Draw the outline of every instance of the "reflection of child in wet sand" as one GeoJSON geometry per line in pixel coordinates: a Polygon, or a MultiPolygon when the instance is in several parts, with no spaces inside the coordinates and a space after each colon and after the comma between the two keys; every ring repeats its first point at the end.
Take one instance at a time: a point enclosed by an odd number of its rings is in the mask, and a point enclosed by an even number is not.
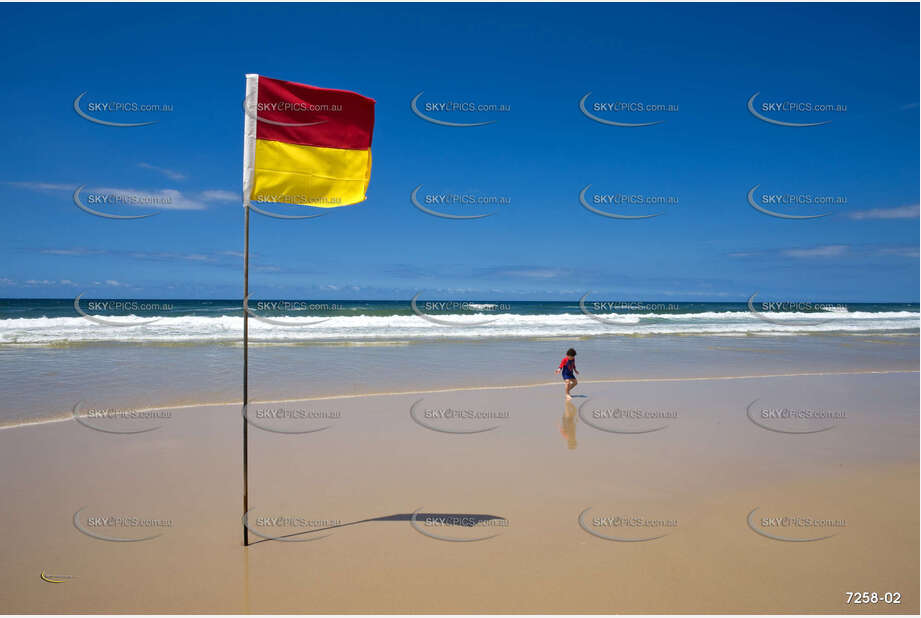
{"type": "Polygon", "coordinates": [[[570,392],[579,382],[574,375],[580,373],[576,370],[575,361],[576,351],[572,348],[570,348],[561,362],[559,367],[555,373],[561,373],[566,386],[565,393],[567,401],[572,399],[570,392]]]}
{"type": "Polygon", "coordinates": [[[577,410],[574,404],[570,401],[565,401],[565,408],[560,428],[561,435],[566,439],[568,448],[572,450],[577,447],[576,436],[576,416],[577,410]]]}

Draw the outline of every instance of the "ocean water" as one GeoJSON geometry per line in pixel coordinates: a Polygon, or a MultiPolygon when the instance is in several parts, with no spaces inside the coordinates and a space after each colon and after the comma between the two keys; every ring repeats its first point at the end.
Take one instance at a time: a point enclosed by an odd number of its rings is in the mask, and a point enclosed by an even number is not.
{"type": "MultiPolygon", "coordinates": [[[[747,303],[597,302],[522,302],[488,301],[457,303],[450,301],[416,300],[414,308],[409,301],[279,301],[254,300],[250,301],[249,341],[265,345],[318,344],[365,344],[402,342],[501,339],[536,339],[544,337],[582,337],[668,335],[793,335],[823,333],[919,332],[920,315],[918,303],[770,303],[760,299],[747,303]]],[[[243,308],[240,300],[156,300],[80,299],[0,299],[0,346],[69,346],[93,344],[232,345],[242,340],[243,308]]]]}
{"type": "MultiPolygon", "coordinates": [[[[734,303],[644,303],[612,307],[576,302],[482,302],[458,307],[417,300],[415,313],[409,302],[308,301],[288,307],[250,302],[250,393],[253,401],[378,392],[402,392],[457,387],[521,385],[559,381],[554,371],[568,346],[578,349],[577,363],[583,380],[677,377],[703,377],[877,370],[918,371],[919,313],[918,304],[870,304],[783,308],[765,312],[760,304],[734,303]]],[[[242,376],[242,305],[240,301],[152,300],[126,307],[86,300],[34,300],[0,299],[0,428],[72,419],[74,406],[121,410],[240,401],[242,376]]]]}

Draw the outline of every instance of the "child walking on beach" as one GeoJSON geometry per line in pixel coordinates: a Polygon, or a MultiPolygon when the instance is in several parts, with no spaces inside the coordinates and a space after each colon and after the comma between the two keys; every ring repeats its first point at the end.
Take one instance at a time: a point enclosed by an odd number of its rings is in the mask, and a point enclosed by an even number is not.
{"type": "Polygon", "coordinates": [[[579,383],[574,375],[579,373],[576,368],[575,361],[576,352],[572,347],[566,352],[566,356],[562,360],[559,367],[555,373],[561,373],[566,386],[565,391],[565,395],[567,400],[573,399],[569,392],[579,383]]]}

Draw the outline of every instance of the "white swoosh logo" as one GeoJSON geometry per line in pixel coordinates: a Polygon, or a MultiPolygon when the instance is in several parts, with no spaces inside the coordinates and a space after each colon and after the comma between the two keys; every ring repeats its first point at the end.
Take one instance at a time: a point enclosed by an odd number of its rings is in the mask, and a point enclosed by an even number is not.
{"type": "Polygon", "coordinates": [[[410,304],[413,311],[416,315],[426,320],[436,324],[448,326],[463,327],[473,327],[488,324],[496,321],[496,318],[474,322],[457,322],[446,320],[437,319],[422,312],[417,305],[417,300],[421,293],[419,291],[411,300],[410,304]]]}
{"type": "Polygon", "coordinates": [[[755,203],[753,195],[755,190],[760,187],[760,183],[751,188],[747,195],[748,204],[761,213],[771,216],[779,218],[797,220],[821,218],[834,213],[830,212],[816,215],[791,215],[779,213],[760,207],[755,203]]]}
{"type": "Polygon", "coordinates": [[[754,100],[760,93],[760,91],[752,95],[747,104],[748,109],[753,116],[765,122],[781,126],[792,127],[807,127],[818,126],[830,123],[832,121],[826,121],[814,123],[795,123],[775,120],[765,116],[757,112],[754,107],[754,100]]]}
{"type": "Polygon", "coordinates": [[[163,535],[162,533],[140,538],[128,538],[110,537],[96,534],[84,528],[79,519],[79,513],[88,508],[84,506],[77,510],[74,514],[73,519],[73,523],[77,530],[90,537],[100,540],[111,542],[141,542],[155,539],[163,535]]]}
{"type": "Polygon", "coordinates": [[[584,515],[594,507],[588,507],[581,512],[578,519],[579,525],[583,530],[592,535],[605,540],[619,542],[645,542],[659,539],[668,535],[668,533],[656,536],[643,538],[625,538],[605,535],[593,530],[584,523],[584,515]]]}
{"type": "Polygon", "coordinates": [[[474,434],[487,432],[498,428],[498,425],[484,429],[461,431],[463,430],[446,430],[433,427],[424,423],[415,416],[415,407],[425,399],[418,399],[411,405],[409,413],[412,420],[421,426],[432,431],[451,434],[474,434]]]}
{"type": "Polygon", "coordinates": [[[411,192],[411,203],[418,209],[427,214],[441,218],[461,220],[472,219],[478,219],[490,216],[496,213],[489,213],[478,215],[462,216],[464,215],[454,215],[437,212],[424,207],[418,202],[417,193],[424,186],[420,184],[411,192]]]}
{"type": "Polygon", "coordinates": [[[593,207],[586,201],[585,194],[592,184],[588,184],[581,191],[579,195],[579,200],[582,206],[588,210],[594,213],[605,217],[617,219],[646,219],[659,216],[665,213],[657,213],[649,215],[620,215],[612,213],[608,213],[593,207]]]}
{"type": "MultiPolygon", "coordinates": [[[[332,535],[328,534],[320,536],[314,536],[299,538],[287,538],[301,533],[292,533],[287,535],[277,536],[271,536],[263,534],[249,526],[248,521],[248,516],[252,509],[243,514],[242,521],[244,527],[255,535],[266,540],[273,540],[283,542],[309,542],[323,539],[332,535]]],[[[308,530],[304,533],[312,531],[308,530]]]]}
{"type": "Polygon", "coordinates": [[[81,292],[74,300],[74,307],[78,314],[87,319],[95,323],[106,326],[125,327],[130,327],[144,325],[154,323],[161,319],[160,317],[149,320],[130,322],[122,322],[107,320],[90,315],[84,312],[81,308],[79,302],[85,292],[81,292]]]}
{"type": "Polygon", "coordinates": [[[656,432],[667,428],[669,425],[664,425],[656,428],[643,430],[615,430],[606,428],[595,424],[586,419],[582,412],[583,406],[591,400],[587,399],[579,406],[578,411],[579,418],[586,424],[595,429],[606,432],[611,433],[629,435],[636,435],[656,432]]]}
{"type": "Polygon", "coordinates": [[[752,516],[761,507],[756,507],[748,514],[747,523],[750,529],[757,534],[776,541],[799,543],[804,542],[822,541],[837,536],[834,534],[820,537],[808,538],[791,538],[774,535],[765,532],[757,528],[752,521],[752,516]]]}
{"type": "Polygon", "coordinates": [[[102,429],[82,421],[78,411],[78,409],[83,402],[82,400],[77,402],[72,409],[72,414],[75,421],[87,428],[104,433],[119,435],[127,435],[144,433],[156,430],[160,428],[160,426],[139,430],[127,431],[119,431],[102,429]]]}
{"type": "Polygon", "coordinates": [[[751,407],[760,399],[755,399],[746,408],[746,416],[752,423],[761,428],[772,432],[795,435],[813,434],[830,430],[835,428],[835,424],[821,429],[796,431],[782,430],[770,427],[762,424],[755,420],[755,419],[751,414],[751,407]]]}
{"type": "Polygon", "coordinates": [[[832,319],[822,320],[778,320],[770,318],[756,310],[753,305],[753,299],[760,293],[756,291],[748,300],[748,305],[749,311],[761,320],[774,324],[785,326],[794,325],[813,326],[826,323],[832,321],[832,319]]]}
{"type": "Polygon", "coordinates": [[[333,424],[314,429],[306,430],[284,430],[274,429],[260,425],[248,417],[248,403],[241,408],[243,418],[250,424],[262,430],[274,433],[293,435],[296,434],[303,434],[314,433],[331,428],[333,424]]]}
{"type": "Polygon", "coordinates": [[[300,123],[292,123],[269,120],[258,116],[258,112],[255,106],[250,106],[249,104],[248,97],[244,97],[242,104],[244,113],[257,121],[278,126],[293,127],[299,127],[319,125],[328,122],[324,119],[319,121],[300,123]]]}
{"type": "Polygon", "coordinates": [[[73,108],[78,115],[91,122],[105,126],[120,127],[137,127],[149,125],[156,123],[160,121],[151,121],[135,123],[122,123],[106,121],[95,118],[87,114],[80,108],[79,103],[82,98],[87,92],[86,90],[73,100],[73,108]]]}
{"type": "Polygon", "coordinates": [[[587,316],[597,321],[607,324],[618,326],[622,326],[625,324],[611,320],[592,313],[585,307],[585,300],[591,291],[584,294],[579,300],[579,306],[582,313],[587,316]]]}
{"type": "Polygon", "coordinates": [[[103,218],[125,220],[146,218],[160,213],[158,212],[150,213],[142,215],[128,216],[130,215],[116,215],[103,213],[92,209],[82,203],[79,193],[87,186],[85,184],[77,187],[73,195],[73,200],[76,206],[89,213],[103,218]]]}
{"type": "Polygon", "coordinates": [[[411,109],[414,114],[420,118],[428,122],[439,125],[453,127],[471,127],[488,125],[493,123],[496,121],[489,121],[474,123],[458,123],[439,120],[423,114],[417,107],[417,102],[423,93],[425,91],[420,91],[411,101],[411,109]]]}
{"type": "Polygon", "coordinates": [[[490,539],[500,535],[498,533],[487,536],[475,538],[459,538],[442,536],[427,532],[417,526],[417,514],[421,511],[423,507],[418,507],[412,514],[410,521],[411,527],[422,535],[438,540],[450,542],[476,542],[490,539]]]}
{"type": "Polygon", "coordinates": [[[580,111],[587,117],[599,123],[600,123],[612,126],[625,127],[642,127],[655,125],[665,122],[663,121],[658,121],[643,123],[630,123],[618,122],[602,118],[591,113],[585,106],[585,102],[591,94],[591,90],[582,97],[579,103],[580,111]]]}
{"type": "Polygon", "coordinates": [[[289,327],[312,326],[327,321],[332,318],[325,318],[309,322],[305,322],[295,323],[277,320],[261,316],[253,312],[248,305],[248,300],[249,296],[248,295],[243,298],[243,305],[244,309],[249,316],[259,321],[273,325],[289,327]]]}

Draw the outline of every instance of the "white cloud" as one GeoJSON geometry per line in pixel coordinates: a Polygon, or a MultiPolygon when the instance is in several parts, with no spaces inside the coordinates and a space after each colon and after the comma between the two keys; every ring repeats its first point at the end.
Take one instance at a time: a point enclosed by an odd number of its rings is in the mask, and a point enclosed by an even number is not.
{"type": "Polygon", "coordinates": [[[685,290],[681,291],[662,291],[661,294],[668,296],[685,296],[708,297],[714,296],[717,297],[729,297],[731,293],[724,292],[691,290],[685,290]]]}
{"type": "Polygon", "coordinates": [[[918,218],[921,211],[918,204],[891,208],[877,208],[868,210],[852,212],[849,217],[857,220],[872,219],[905,219],[918,218]]]}
{"type": "Polygon", "coordinates": [[[94,255],[103,253],[103,250],[94,250],[79,248],[74,249],[43,249],[39,252],[43,254],[58,255],[79,256],[88,255],[94,255]]]}
{"type": "Polygon", "coordinates": [[[166,210],[202,210],[208,207],[202,202],[183,195],[180,191],[172,189],[164,189],[157,191],[147,191],[131,189],[111,188],[99,188],[85,191],[86,193],[101,194],[113,194],[119,197],[123,203],[147,209],[152,208],[166,210]]]}
{"type": "Polygon", "coordinates": [[[804,249],[788,249],[783,251],[782,254],[789,257],[804,258],[811,258],[816,257],[820,258],[829,257],[837,257],[845,254],[848,249],[848,245],[827,245],[804,249]]]}
{"type": "Polygon", "coordinates": [[[137,165],[142,168],[158,172],[173,180],[182,180],[186,178],[186,176],[180,172],[156,166],[143,162],[142,162],[137,165]]]}
{"type": "MultiPolygon", "coordinates": [[[[55,248],[33,249],[32,251],[42,254],[80,257],[84,256],[103,255],[119,258],[130,258],[154,261],[178,261],[204,263],[218,265],[235,264],[237,259],[243,254],[237,251],[193,252],[186,253],[170,252],[119,250],[97,249],[78,248],[55,248]]],[[[94,285],[100,285],[96,281],[94,285]]]]}
{"type": "MultiPolygon", "coordinates": [[[[216,190],[202,192],[199,197],[188,196],[174,189],[143,190],[128,188],[98,187],[87,187],[82,191],[81,195],[91,194],[102,195],[112,194],[118,197],[118,205],[148,209],[167,210],[203,210],[207,208],[206,201],[230,201],[231,195],[235,201],[239,197],[231,192],[216,190]]],[[[4,184],[35,191],[65,191],[72,192],[81,185],[40,182],[4,182],[4,184]]]]}
{"type": "Polygon", "coordinates": [[[200,195],[201,199],[205,201],[215,201],[232,202],[243,201],[240,193],[223,190],[205,190],[200,195]]]}
{"type": "Polygon", "coordinates": [[[549,279],[558,277],[562,275],[562,271],[555,269],[529,268],[524,268],[522,269],[512,269],[502,270],[501,274],[508,276],[515,276],[542,279],[549,279]]]}
{"type": "MultiPolygon", "coordinates": [[[[34,286],[65,286],[78,288],[86,286],[69,279],[54,280],[42,279],[29,279],[24,282],[25,285],[34,286]]],[[[112,279],[103,282],[95,281],[88,285],[95,287],[135,287],[112,279]]],[[[15,282],[9,279],[0,279],[0,285],[13,285],[15,282]]]]}
{"type": "Polygon", "coordinates": [[[76,184],[64,184],[40,182],[3,182],[2,184],[38,191],[74,191],[78,185],[76,184]]]}
{"type": "Polygon", "coordinates": [[[893,255],[905,257],[910,257],[919,258],[919,251],[918,247],[886,247],[879,250],[879,253],[883,255],[893,255]]]}

